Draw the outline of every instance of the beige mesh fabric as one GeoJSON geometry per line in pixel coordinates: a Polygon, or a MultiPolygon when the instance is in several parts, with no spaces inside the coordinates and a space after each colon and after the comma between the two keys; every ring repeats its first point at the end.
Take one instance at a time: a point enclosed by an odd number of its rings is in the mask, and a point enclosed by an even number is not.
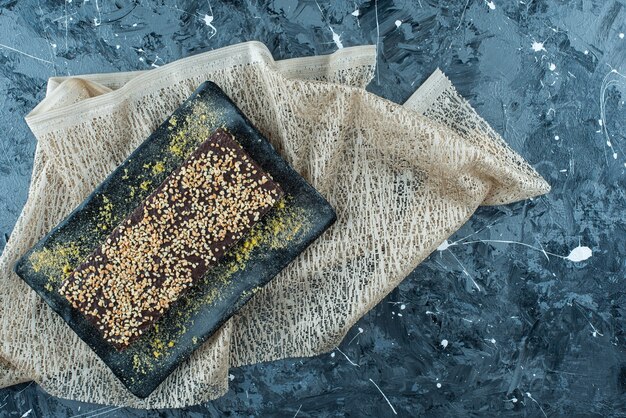
{"type": "MultiPolygon", "coordinates": [[[[373,47],[346,48],[328,56],[274,62],[266,47],[252,41],[188,58],[147,72],[84,76],[80,79],[50,79],[47,98],[26,118],[38,141],[29,199],[0,261],[0,353],[18,379],[33,378],[51,395],[83,401],[146,408],[182,407],[218,397],[227,390],[228,367],[282,358],[316,355],[330,350],[340,342],[352,324],[391,291],[413,268],[468,219],[479,205],[508,203],[547,192],[550,186],[518,155],[512,151],[457,93],[441,72],[435,72],[403,107],[366,92],[376,58],[373,47]],[[134,398],[71,329],[10,270],[16,259],[64,217],[170,114],[202,81],[216,81],[295,169],[325,196],[337,211],[338,221],[254,298],[147,399],[134,398]]],[[[12,383],[0,375],[0,384],[12,383]]]]}
{"type": "Polygon", "coordinates": [[[33,379],[28,378],[25,374],[15,369],[12,365],[2,358],[0,358],[0,388],[6,387],[28,381],[33,379]]]}

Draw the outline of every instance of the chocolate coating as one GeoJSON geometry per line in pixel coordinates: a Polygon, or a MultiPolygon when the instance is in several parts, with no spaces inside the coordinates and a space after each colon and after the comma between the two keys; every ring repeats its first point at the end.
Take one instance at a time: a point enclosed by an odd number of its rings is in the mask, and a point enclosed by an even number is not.
{"type": "Polygon", "coordinates": [[[102,331],[104,338],[119,349],[124,348],[153,325],[174,302],[223,257],[284,194],[279,185],[250,158],[231,134],[220,129],[198,147],[181,166],[169,175],[163,183],[138,206],[82,264],[77,267],[63,283],[59,290],[75,308],[79,310],[102,331]]]}

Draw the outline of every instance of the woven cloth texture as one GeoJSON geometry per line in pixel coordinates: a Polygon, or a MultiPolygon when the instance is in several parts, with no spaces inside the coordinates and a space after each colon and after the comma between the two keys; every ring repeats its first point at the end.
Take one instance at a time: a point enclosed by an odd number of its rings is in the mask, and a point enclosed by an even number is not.
{"type": "Polygon", "coordinates": [[[546,193],[550,187],[463,99],[442,72],[437,69],[403,106],[391,102],[364,90],[374,74],[376,51],[373,45],[342,49],[330,55],[274,61],[267,47],[257,42],[248,42],[186,58],[149,71],[49,79],[46,98],[25,118],[38,141],[28,199],[0,261],[0,387],[35,379],[50,395],[81,401],[141,408],[170,408],[197,404],[223,395],[228,387],[228,368],[281,358],[314,356],[334,349],[353,324],[403,280],[411,271],[471,216],[478,206],[504,204],[546,193]],[[338,221],[263,289],[256,293],[249,303],[173,373],[147,399],[138,399],[128,392],[106,366],[36,294],[12,270],[15,261],[67,215],[205,80],[211,80],[223,89],[290,164],[325,197],[337,211],[338,221]]]}

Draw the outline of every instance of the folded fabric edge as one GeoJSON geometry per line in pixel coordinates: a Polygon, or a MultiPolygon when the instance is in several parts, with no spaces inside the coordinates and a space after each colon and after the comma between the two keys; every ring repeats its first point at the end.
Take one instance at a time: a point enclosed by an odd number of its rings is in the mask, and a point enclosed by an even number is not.
{"type": "Polygon", "coordinates": [[[1,357],[0,358],[0,388],[7,387],[33,380],[30,376],[28,376],[20,370],[12,365],[9,361],[1,357]]]}
{"type": "Polygon", "coordinates": [[[432,106],[440,95],[446,90],[454,87],[451,82],[439,68],[436,68],[434,72],[425,80],[402,105],[422,115],[432,106]]]}
{"type": "MultiPolygon", "coordinates": [[[[513,199],[501,199],[496,192],[497,187],[493,187],[480,206],[489,206],[507,204],[517,201],[531,198],[548,193],[552,189],[545,179],[518,153],[511,148],[504,140],[480,115],[463,96],[458,93],[454,85],[441,69],[437,68],[405,102],[404,106],[424,116],[432,106],[439,101],[440,97],[447,91],[466,107],[468,115],[472,117],[482,129],[477,129],[471,133],[481,140],[488,140],[495,141],[509,153],[509,158],[514,164],[508,169],[519,172],[520,177],[525,183],[513,184],[507,184],[508,187],[516,187],[519,191],[513,199]]],[[[499,179],[492,179],[494,184],[498,184],[499,179]]]]}
{"type": "Polygon", "coordinates": [[[114,91],[112,89],[104,85],[78,77],[67,77],[59,84],[59,88],[53,90],[40,102],[36,106],[27,116],[27,117],[45,113],[67,105],[67,103],[73,104],[90,97],[94,97],[114,91]]]}
{"type": "MultiPolygon", "coordinates": [[[[330,67],[339,64],[341,60],[349,58],[356,61],[357,65],[376,65],[376,46],[371,44],[346,47],[329,54],[307,56],[281,59],[275,61],[278,68],[285,71],[295,70],[299,71],[306,70],[306,67],[315,67],[322,65],[330,67]]],[[[70,76],[55,76],[48,79],[46,95],[47,96],[57,89],[63,81],[74,78],[79,78],[100,84],[114,90],[122,87],[129,81],[141,75],[155,71],[155,69],[143,70],[120,72],[81,74],[70,76]]],[[[229,46],[205,52],[180,59],[164,65],[167,65],[179,61],[210,54],[224,48],[228,48],[235,45],[229,46]]],[[[266,46],[258,41],[244,42],[247,43],[259,43],[264,46],[266,46]]],[[[350,66],[355,66],[354,61],[350,61],[350,66]]],[[[312,68],[313,72],[318,70],[316,68],[312,68]]]]}
{"type": "Polygon", "coordinates": [[[217,49],[173,61],[155,69],[125,72],[99,73],[60,77],[52,77],[48,80],[46,96],[26,117],[27,121],[35,121],[42,112],[38,107],[57,91],[62,83],[68,80],[77,78],[101,85],[114,91],[124,88],[140,79],[151,76],[162,71],[173,71],[178,67],[198,65],[205,61],[218,59],[231,54],[235,55],[241,52],[247,52],[251,55],[256,52],[288,78],[304,75],[319,74],[319,68],[324,67],[335,70],[350,69],[356,66],[376,66],[376,45],[361,45],[343,48],[329,54],[290,58],[275,61],[266,45],[258,41],[250,41],[217,49]]]}
{"type": "MultiPolygon", "coordinates": [[[[49,113],[72,112],[72,109],[64,109],[69,106],[73,107],[80,101],[111,93],[123,87],[133,80],[154,70],[146,70],[117,73],[99,73],[60,77],[51,77],[48,81],[47,96],[26,115],[25,120],[33,132],[37,135],[39,122],[38,117],[49,113]],[[80,96],[80,91],[87,91],[87,94],[80,96]],[[63,107],[58,104],[62,102],[67,103],[63,107]]],[[[299,57],[273,61],[274,67],[287,78],[298,78],[317,77],[334,71],[343,70],[350,71],[356,68],[371,67],[372,69],[362,85],[357,87],[365,88],[372,78],[376,64],[376,50],[375,45],[361,45],[340,49],[330,54],[299,57]]],[[[182,59],[186,60],[204,55],[208,56],[217,50],[205,53],[182,59]]],[[[260,43],[254,41],[246,43],[253,46],[260,43]]],[[[266,49],[265,44],[259,44],[266,49]]]]}

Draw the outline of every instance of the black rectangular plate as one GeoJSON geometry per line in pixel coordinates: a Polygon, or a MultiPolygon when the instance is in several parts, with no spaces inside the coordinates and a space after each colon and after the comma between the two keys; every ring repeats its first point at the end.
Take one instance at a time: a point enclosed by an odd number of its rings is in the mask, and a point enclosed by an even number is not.
{"type": "Polygon", "coordinates": [[[267,283],[335,221],[336,215],[330,204],[289,165],[216,84],[206,81],[82,203],[17,262],[15,272],[46,301],[95,352],[134,395],[144,399],[183,361],[217,331],[219,327],[250,299],[255,291],[267,283]],[[116,350],[85,317],[57,292],[62,280],[106,239],[112,229],[148,196],[198,145],[220,126],[232,133],[251,157],[279,183],[287,196],[259,222],[242,242],[238,243],[193,289],[171,307],[152,329],[122,351],[116,350]]]}

